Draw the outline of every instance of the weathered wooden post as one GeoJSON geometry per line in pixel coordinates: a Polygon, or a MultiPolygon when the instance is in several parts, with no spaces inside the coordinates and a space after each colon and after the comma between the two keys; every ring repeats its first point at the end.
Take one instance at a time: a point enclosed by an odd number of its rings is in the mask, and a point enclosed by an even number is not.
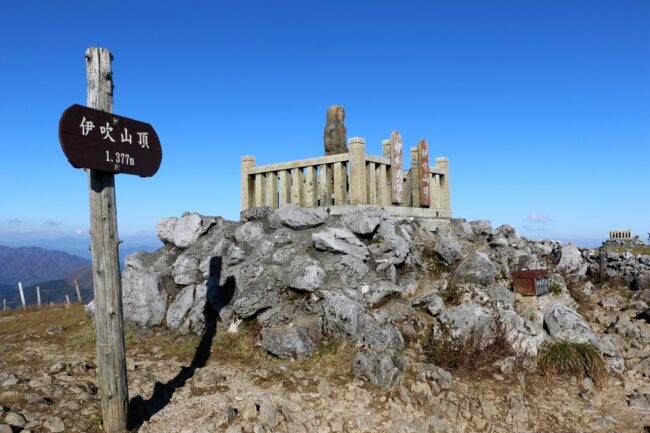
{"type": "Polygon", "coordinates": [[[18,285],[19,291],[22,307],[24,309],[26,309],[26,305],[24,293],[23,289],[22,282],[18,282],[18,285]]]}
{"type": "Polygon", "coordinates": [[[78,302],[81,304],[83,303],[82,300],[82,299],[78,282],[76,279],[74,281],[75,285],[78,302]]]}
{"type": "Polygon", "coordinates": [[[5,311],[6,313],[7,309],[7,302],[6,298],[4,299],[3,300],[3,311],[5,311]]]}
{"type": "Polygon", "coordinates": [[[402,137],[396,129],[390,136],[390,147],[391,169],[390,175],[392,183],[391,189],[392,195],[392,204],[399,205],[403,203],[403,192],[404,188],[403,177],[403,148],[402,137]]]}
{"type": "Polygon", "coordinates": [[[36,287],[37,293],[37,304],[40,309],[41,306],[41,296],[40,287],[38,286],[36,287]]]}
{"type": "MultiPolygon", "coordinates": [[[[123,317],[122,308],[122,292],[119,266],[117,221],[114,174],[94,169],[89,169],[92,260],[96,315],[96,336],[99,385],[104,428],[107,433],[119,433],[127,430],[128,387],[127,383],[123,317]]],[[[93,47],[86,50],[87,88],[87,106],[112,114],[113,104],[112,55],[108,49],[93,47]]]]}
{"type": "Polygon", "coordinates": [[[419,180],[420,202],[420,207],[430,207],[430,171],[429,158],[428,145],[425,139],[421,139],[418,145],[419,180]]]}
{"type": "Polygon", "coordinates": [[[348,144],[350,159],[350,203],[351,205],[368,203],[367,196],[366,162],[365,145],[365,139],[360,137],[353,137],[348,140],[348,144]]]}
{"type": "Polygon", "coordinates": [[[71,304],[70,302],[69,295],[66,294],[65,296],[66,300],[65,305],[66,308],[69,308],[71,304]]]}
{"type": "Polygon", "coordinates": [[[126,371],[122,298],[118,251],[118,238],[114,174],[122,173],[148,177],[156,174],[162,159],[162,150],[157,134],[150,124],[113,114],[113,87],[111,63],[112,55],[108,49],[92,47],[86,51],[87,89],[87,107],[73,105],[64,112],[59,123],[59,138],[63,151],[74,168],[88,168],[93,278],[94,285],[98,378],[104,429],[107,433],[119,433],[127,430],[127,418],[128,392],[126,371]]]}
{"type": "Polygon", "coordinates": [[[420,207],[420,183],[419,156],[417,147],[410,147],[411,165],[410,169],[411,197],[411,207],[420,207]]]}
{"type": "Polygon", "coordinates": [[[241,185],[242,193],[242,210],[244,210],[253,207],[255,187],[254,182],[251,178],[249,174],[249,170],[255,167],[256,163],[255,157],[250,155],[241,157],[241,179],[242,187],[241,185]]]}
{"type": "Polygon", "coordinates": [[[606,272],[605,274],[606,268],[606,253],[602,245],[599,249],[599,282],[600,284],[604,283],[606,272]]]}

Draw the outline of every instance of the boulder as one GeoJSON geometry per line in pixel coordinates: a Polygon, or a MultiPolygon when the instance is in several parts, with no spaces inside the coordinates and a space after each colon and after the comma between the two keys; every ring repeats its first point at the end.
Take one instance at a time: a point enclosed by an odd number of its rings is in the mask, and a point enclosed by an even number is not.
{"type": "Polygon", "coordinates": [[[586,321],[574,310],[558,302],[556,302],[548,306],[544,314],[544,325],[552,337],[578,343],[590,343],[596,347],[604,357],[608,368],[616,372],[623,372],[625,368],[623,358],[614,345],[609,336],[597,337],[591,329],[586,321]]]}
{"type": "Polygon", "coordinates": [[[158,272],[142,270],[132,264],[129,256],[126,261],[125,269],[122,275],[123,303],[124,320],[141,327],[151,327],[159,325],[165,318],[167,304],[165,295],[162,289],[162,277],[158,272]]]}
{"type": "Polygon", "coordinates": [[[495,338],[496,324],[495,319],[489,310],[479,304],[471,303],[462,303],[464,304],[449,308],[442,312],[437,317],[439,323],[434,325],[434,331],[436,335],[442,334],[443,330],[449,333],[449,336],[455,340],[467,340],[474,333],[479,333],[476,336],[480,338],[481,346],[484,347],[491,343],[495,338]]]}
{"type": "Polygon", "coordinates": [[[195,284],[199,282],[202,276],[199,270],[200,261],[185,254],[181,254],[174,263],[172,271],[172,275],[175,283],[179,285],[184,285],[195,284]]]}
{"type": "Polygon", "coordinates": [[[312,234],[312,239],[314,247],[319,250],[339,254],[348,254],[363,260],[369,255],[368,248],[349,230],[342,228],[329,228],[324,231],[317,232],[312,234]]]}
{"type": "Polygon", "coordinates": [[[395,383],[400,380],[403,375],[405,362],[401,355],[388,351],[379,352],[369,351],[360,351],[355,356],[352,362],[352,370],[355,375],[365,377],[373,384],[385,390],[389,388],[395,383]]]}
{"type": "Polygon", "coordinates": [[[291,288],[300,291],[312,292],[323,286],[326,278],[326,273],[320,265],[318,261],[312,259],[308,256],[299,256],[294,258],[289,267],[285,279],[286,284],[291,288]]]}
{"type": "Polygon", "coordinates": [[[359,285],[370,272],[370,268],[366,265],[362,259],[349,255],[338,255],[334,263],[327,266],[327,269],[331,269],[330,274],[334,276],[340,283],[341,287],[355,287],[359,285]]]}
{"type": "Polygon", "coordinates": [[[450,236],[437,236],[433,243],[433,249],[443,260],[446,264],[451,265],[463,259],[462,248],[458,240],[450,236]]]}
{"type": "Polygon", "coordinates": [[[411,302],[412,306],[426,309],[433,317],[444,311],[445,305],[443,300],[438,294],[433,293],[415,297],[411,302]]]}
{"type": "Polygon", "coordinates": [[[303,230],[317,227],[325,223],[329,217],[327,210],[323,208],[302,208],[292,204],[288,204],[273,212],[269,217],[269,222],[273,228],[277,228],[283,226],[296,230],[303,230]]]}
{"type": "Polygon", "coordinates": [[[514,353],[518,355],[533,358],[537,356],[542,345],[548,340],[548,336],[541,327],[530,321],[526,320],[521,317],[513,310],[501,310],[499,317],[500,323],[505,333],[505,337],[514,353]]]}
{"type": "Polygon", "coordinates": [[[263,239],[264,235],[264,228],[262,222],[254,222],[250,221],[245,223],[236,229],[234,235],[235,239],[238,244],[242,244],[251,246],[263,239]]]}
{"type": "Polygon", "coordinates": [[[167,310],[166,321],[167,326],[172,329],[178,329],[182,324],[184,319],[194,304],[194,286],[191,285],[184,288],[176,297],[167,310]]]}
{"type": "Polygon", "coordinates": [[[371,237],[377,230],[381,221],[380,217],[383,213],[382,209],[377,208],[377,210],[351,212],[341,217],[340,221],[341,225],[357,235],[364,237],[371,237]]]}
{"type": "Polygon", "coordinates": [[[162,218],[158,221],[157,228],[157,234],[160,240],[164,243],[173,245],[181,249],[184,249],[195,243],[198,238],[207,231],[210,227],[216,223],[216,218],[204,217],[197,213],[184,213],[180,218],[174,217],[162,218]]]}
{"type": "Polygon", "coordinates": [[[570,276],[577,278],[585,276],[588,266],[584,261],[580,251],[574,244],[570,243],[560,248],[560,260],[556,268],[558,270],[570,276]]]}
{"type": "Polygon", "coordinates": [[[369,285],[365,284],[360,287],[361,292],[367,304],[374,307],[381,303],[385,298],[394,294],[403,293],[403,289],[399,286],[389,281],[382,280],[378,280],[369,285]]]}
{"type": "Polygon", "coordinates": [[[556,302],[548,306],[544,314],[544,325],[552,337],[579,343],[588,342],[597,345],[598,340],[586,321],[574,310],[558,302],[556,302]]]}
{"type": "Polygon", "coordinates": [[[267,220],[274,211],[274,209],[268,206],[260,206],[262,207],[257,207],[246,209],[240,212],[240,220],[245,222],[252,221],[267,220]]]}
{"type": "Polygon", "coordinates": [[[262,341],[262,345],[267,351],[276,356],[282,358],[305,358],[311,356],[315,351],[315,345],[306,328],[289,324],[290,325],[278,326],[271,328],[265,328],[261,330],[262,341]]]}
{"type": "Polygon", "coordinates": [[[459,266],[454,274],[454,281],[459,284],[466,283],[470,283],[487,286],[494,282],[496,275],[496,269],[494,265],[486,254],[482,252],[476,252],[471,255],[463,262],[459,266]]]}

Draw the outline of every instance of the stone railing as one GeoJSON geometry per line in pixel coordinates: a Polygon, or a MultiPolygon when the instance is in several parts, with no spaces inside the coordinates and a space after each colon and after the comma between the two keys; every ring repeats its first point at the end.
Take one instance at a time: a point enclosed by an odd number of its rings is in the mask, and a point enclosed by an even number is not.
{"type": "Polygon", "coordinates": [[[391,140],[384,140],[382,144],[383,156],[368,155],[365,150],[365,139],[357,137],[348,139],[348,153],[256,167],[254,156],[242,156],[242,210],[260,206],[280,207],[290,203],[303,207],[327,207],[335,214],[348,212],[348,205],[379,205],[394,215],[421,217],[451,217],[448,158],[436,158],[434,166],[419,163],[420,155],[426,156],[428,151],[423,140],[425,152],[421,152],[421,146],[411,148],[411,169],[404,174],[401,165],[401,153],[391,152],[391,140]],[[400,177],[401,184],[392,181],[400,177]]]}

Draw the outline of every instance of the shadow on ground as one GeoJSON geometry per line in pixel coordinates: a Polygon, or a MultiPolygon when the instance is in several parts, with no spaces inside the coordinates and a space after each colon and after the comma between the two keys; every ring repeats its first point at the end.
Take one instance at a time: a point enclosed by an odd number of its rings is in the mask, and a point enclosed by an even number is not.
{"type": "Polygon", "coordinates": [[[218,313],[224,306],[228,305],[234,294],[235,288],[235,279],[229,276],[224,285],[219,285],[222,269],[222,257],[213,257],[210,262],[210,269],[207,287],[206,303],[204,311],[205,319],[205,329],[190,365],[182,367],[181,371],[172,379],[166,383],[155,382],[152,396],[146,400],[139,396],[132,398],[129,403],[129,430],[136,430],[168,404],[176,391],[186,385],[187,381],[193,377],[197,369],[204,367],[210,357],[213,338],[216,334],[218,313]]]}

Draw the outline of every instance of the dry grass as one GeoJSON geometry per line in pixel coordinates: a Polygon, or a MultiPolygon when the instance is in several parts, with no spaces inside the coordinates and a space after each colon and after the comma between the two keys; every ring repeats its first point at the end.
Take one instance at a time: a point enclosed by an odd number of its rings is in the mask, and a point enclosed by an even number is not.
{"type": "Polygon", "coordinates": [[[486,345],[484,343],[482,328],[473,327],[466,339],[453,339],[448,330],[443,328],[441,335],[437,336],[432,334],[424,348],[425,355],[428,361],[447,369],[457,372],[463,372],[473,375],[482,373],[497,360],[514,355],[506,337],[505,328],[501,322],[497,320],[495,330],[495,338],[486,345]]]}
{"type": "Polygon", "coordinates": [[[596,347],[589,343],[577,343],[564,340],[558,340],[544,347],[538,359],[538,366],[543,375],[554,377],[557,376],[570,377],[574,376],[580,380],[586,377],[591,379],[595,387],[602,389],[606,382],[607,378],[607,374],[604,361],[596,347]]]}

